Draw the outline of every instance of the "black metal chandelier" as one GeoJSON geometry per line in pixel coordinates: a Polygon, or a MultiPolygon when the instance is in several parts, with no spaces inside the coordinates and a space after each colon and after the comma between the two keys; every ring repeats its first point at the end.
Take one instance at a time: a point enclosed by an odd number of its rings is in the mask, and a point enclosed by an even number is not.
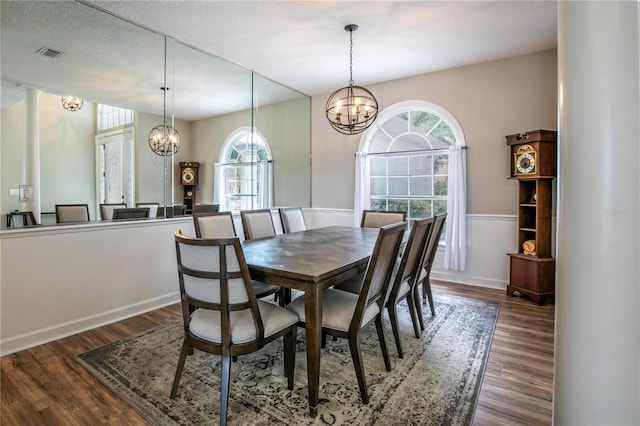
{"type": "Polygon", "coordinates": [[[334,129],[341,133],[351,135],[360,133],[367,129],[376,119],[378,111],[378,104],[376,99],[370,91],[363,87],[354,85],[353,76],[353,31],[357,30],[358,26],[354,24],[349,24],[343,28],[350,33],[350,76],[349,85],[338,90],[331,94],[326,103],[326,116],[329,122],[334,129]]]}
{"type": "Polygon", "coordinates": [[[83,100],[75,97],[73,96],[67,95],[69,96],[62,96],[61,101],[62,105],[66,110],[74,112],[79,110],[82,108],[83,104],[83,100]]]}
{"type": "Polygon", "coordinates": [[[177,130],[170,126],[158,125],[152,129],[149,135],[149,145],[151,149],[155,154],[166,157],[167,156],[171,156],[179,151],[181,144],[181,138],[177,130]]]}

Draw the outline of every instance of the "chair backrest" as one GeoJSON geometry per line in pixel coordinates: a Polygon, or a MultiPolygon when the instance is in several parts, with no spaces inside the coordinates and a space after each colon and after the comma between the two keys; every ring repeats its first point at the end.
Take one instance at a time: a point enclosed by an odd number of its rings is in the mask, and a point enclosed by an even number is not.
{"type": "Polygon", "coordinates": [[[126,203],[103,203],[101,204],[100,205],[100,209],[101,219],[104,220],[109,220],[113,219],[113,211],[116,209],[121,208],[125,208],[127,207],[126,203]]]}
{"type": "Polygon", "coordinates": [[[7,227],[17,228],[21,227],[34,226],[38,224],[32,211],[23,211],[21,212],[12,212],[8,214],[7,227]]]}
{"type": "Polygon", "coordinates": [[[357,306],[350,327],[351,331],[355,331],[354,327],[360,327],[363,321],[365,313],[368,307],[375,303],[378,305],[379,313],[383,310],[388,289],[406,227],[405,221],[384,226],[380,228],[376,242],[368,263],[359,297],[357,306]]]}
{"type": "Polygon", "coordinates": [[[447,216],[446,212],[435,216],[433,227],[422,263],[422,268],[426,268],[430,270],[436,254],[438,245],[447,216]]]}
{"type": "Polygon", "coordinates": [[[150,218],[154,218],[158,217],[159,203],[147,203],[139,202],[141,203],[136,203],[136,207],[148,207],[149,209],[149,216],[150,218]]]}
{"type": "Polygon", "coordinates": [[[406,212],[389,211],[369,210],[363,210],[361,225],[361,227],[366,227],[379,228],[385,225],[400,222],[406,221],[406,212]]]}
{"type": "Polygon", "coordinates": [[[88,222],[90,220],[88,204],[55,204],[56,222],[60,223],[88,222]]]}
{"type": "Polygon", "coordinates": [[[194,206],[194,208],[193,213],[216,212],[220,211],[219,210],[219,204],[199,204],[194,206]]]}
{"type": "Polygon", "coordinates": [[[275,235],[275,229],[272,218],[270,209],[261,209],[257,210],[245,210],[240,212],[245,238],[247,240],[267,237],[275,235]]]}
{"type": "Polygon", "coordinates": [[[217,212],[195,213],[193,214],[194,226],[197,238],[231,238],[237,236],[233,220],[232,213],[227,211],[228,212],[217,212]]]}
{"type": "Polygon", "coordinates": [[[202,308],[220,312],[220,320],[215,322],[220,328],[213,330],[207,330],[206,334],[215,336],[212,341],[228,347],[231,343],[230,311],[234,311],[234,315],[243,316],[239,311],[249,311],[253,319],[250,330],[245,327],[236,327],[241,330],[234,330],[233,343],[240,344],[264,339],[264,328],[253,289],[249,271],[244,256],[239,238],[205,239],[186,237],[177,229],[174,233],[179,281],[185,332],[190,333],[189,325],[194,308],[202,308]]]}
{"type": "Polygon", "coordinates": [[[139,219],[148,218],[151,210],[147,207],[135,207],[133,208],[118,208],[113,211],[113,220],[134,219],[139,219]]]}
{"type": "Polygon", "coordinates": [[[399,291],[403,282],[408,281],[411,287],[414,281],[418,278],[420,269],[421,268],[435,220],[434,216],[426,219],[415,220],[411,226],[411,230],[408,238],[399,264],[394,276],[393,282],[389,287],[390,300],[397,298],[399,291]]]}
{"type": "Polygon", "coordinates": [[[173,213],[174,217],[177,216],[182,216],[186,215],[186,205],[174,205],[173,208],[173,213]]]}
{"type": "Polygon", "coordinates": [[[289,207],[287,208],[279,208],[279,215],[281,220],[283,231],[284,233],[288,233],[302,231],[307,229],[302,209],[301,207],[289,207]]]}

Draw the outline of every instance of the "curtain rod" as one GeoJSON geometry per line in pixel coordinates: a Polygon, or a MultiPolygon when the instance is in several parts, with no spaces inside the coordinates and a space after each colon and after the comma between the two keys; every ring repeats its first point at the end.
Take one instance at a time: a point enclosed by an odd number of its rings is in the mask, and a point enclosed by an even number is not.
{"type": "MultiPolygon", "coordinates": [[[[449,152],[448,148],[438,148],[440,149],[435,149],[413,150],[404,151],[382,152],[367,152],[366,154],[369,156],[375,156],[398,155],[409,154],[424,153],[445,152],[449,152]]],[[[462,150],[466,150],[469,148],[466,146],[461,146],[462,150]]]]}

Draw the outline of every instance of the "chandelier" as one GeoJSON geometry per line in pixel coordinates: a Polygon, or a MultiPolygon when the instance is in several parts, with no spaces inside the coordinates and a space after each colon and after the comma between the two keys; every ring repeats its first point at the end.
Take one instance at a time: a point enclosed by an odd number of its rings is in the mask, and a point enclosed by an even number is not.
{"type": "Polygon", "coordinates": [[[62,104],[62,105],[66,110],[74,112],[79,110],[82,108],[83,104],[83,100],[80,99],[69,95],[70,96],[63,96],[61,100],[62,104]]]}
{"type": "Polygon", "coordinates": [[[181,140],[180,136],[177,130],[170,126],[158,125],[152,129],[149,135],[149,146],[154,153],[161,156],[171,156],[179,151],[181,140]]]}
{"type": "Polygon", "coordinates": [[[343,28],[350,33],[350,79],[347,86],[337,90],[328,99],[326,105],[326,116],[329,122],[334,129],[341,133],[351,135],[360,133],[367,129],[376,119],[378,111],[378,107],[377,100],[371,92],[363,87],[354,85],[353,76],[353,42],[352,38],[353,32],[357,30],[358,26],[354,24],[349,24],[343,28]]]}

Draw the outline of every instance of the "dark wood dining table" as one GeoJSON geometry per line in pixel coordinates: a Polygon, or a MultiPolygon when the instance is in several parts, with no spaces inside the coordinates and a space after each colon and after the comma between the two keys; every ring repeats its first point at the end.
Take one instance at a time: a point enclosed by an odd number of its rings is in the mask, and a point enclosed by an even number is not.
{"type": "Polygon", "coordinates": [[[305,301],[308,391],[310,415],[316,418],[319,398],[319,380],[322,327],[322,298],[324,289],[360,273],[366,270],[369,257],[372,253],[379,230],[375,228],[367,228],[331,226],[243,242],[243,250],[252,278],[261,281],[304,292],[305,301]]]}

